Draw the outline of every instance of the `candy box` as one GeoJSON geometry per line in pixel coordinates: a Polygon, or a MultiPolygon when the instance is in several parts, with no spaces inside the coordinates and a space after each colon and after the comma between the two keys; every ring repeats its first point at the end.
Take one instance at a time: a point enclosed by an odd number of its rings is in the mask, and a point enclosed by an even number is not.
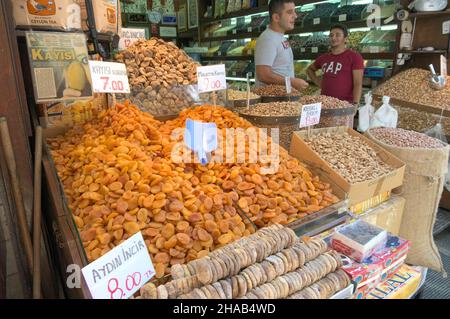
{"type": "Polygon", "coordinates": [[[387,231],[379,227],[373,225],[361,220],[355,222],[344,226],[336,230],[331,239],[331,245],[333,249],[346,255],[347,256],[352,258],[358,262],[360,262],[369,257],[379,249],[385,246],[387,239],[387,231]]]}
{"type": "Polygon", "coordinates": [[[422,273],[420,267],[412,267],[404,264],[390,278],[383,282],[379,284],[373,289],[370,291],[366,297],[366,299],[405,299],[410,298],[419,287],[421,282],[422,277],[422,273]]]}
{"type": "Polygon", "coordinates": [[[380,249],[371,256],[359,263],[346,256],[342,256],[343,262],[343,269],[357,285],[356,297],[362,298],[372,289],[378,284],[388,278],[404,263],[410,246],[410,242],[394,235],[388,234],[387,240],[385,246],[380,249]]]}

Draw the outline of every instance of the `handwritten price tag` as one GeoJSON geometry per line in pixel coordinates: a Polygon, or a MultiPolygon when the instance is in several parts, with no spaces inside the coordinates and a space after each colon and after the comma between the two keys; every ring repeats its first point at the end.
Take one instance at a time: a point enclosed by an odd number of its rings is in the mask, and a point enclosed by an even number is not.
{"type": "Polygon", "coordinates": [[[82,269],[82,273],[90,290],[91,294],[94,299],[122,299],[129,298],[154,276],[155,272],[146,246],[141,232],[134,235],[127,240],[87,266],[82,269]]]}
{"type": "Polygon", "coordinates": [[[226,79],[225,64],[218,64],[220,65],[203,66],[197,67],[198,91],[200,93],[215,91],[222,90],[226,90],[226,79]]]}
{"type": "Polygon", "coordinates": [[[145,29],[133,28],[122,28],[120,34],[120,38],[118,46],[119,50],[123,50],[129,47],[135,42],[139,39],[145,39],[145,29]]]}
{"type": "Polygon", "coordinates": [[[89,65],[90,69],[94,92],[99,93],[130,93],[130,89],[127,74],[126,66],[122,63],[107,62],[99,61],[89,61],[89,65]]]}
{"type": "Polygon", "coordinates": [[[321,109],[322,103],[317,103],[313,104],[303,105],[301,113],[300,125],[300,129],[301,128],[318,124],[320,120],[321,109]]]}

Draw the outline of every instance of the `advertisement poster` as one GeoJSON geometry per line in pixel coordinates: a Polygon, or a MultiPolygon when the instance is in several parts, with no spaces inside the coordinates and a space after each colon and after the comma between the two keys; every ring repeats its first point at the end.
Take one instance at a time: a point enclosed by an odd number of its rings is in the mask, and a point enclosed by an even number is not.
{"type": "Polygon", "coordinates": [[[92,86],[88,60],[88,53],[85,35],[81,33],[39,32],[27,32],[26,36],[35,97],[36,103],[53,102],[92,97],[92,86]]]}

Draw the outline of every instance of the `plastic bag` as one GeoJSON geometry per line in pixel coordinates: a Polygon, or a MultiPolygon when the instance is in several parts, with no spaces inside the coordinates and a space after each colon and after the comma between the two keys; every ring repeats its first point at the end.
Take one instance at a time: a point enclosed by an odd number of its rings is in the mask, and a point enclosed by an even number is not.
{"type": "Polygon", "coordinates": [[[384,127],[397,128],[398,114],[397,110],[392,107],[389,103],[391,99],[387,96],[383,96],[383,104],[374,114],[370,122],[370,128],[379,127],[384,127]]]}
{"type": "Polygon", "coordinates": [[[365,96],[365,105],[359,108],[358,129],[358,131],[363,132],[364,132],[370,128],[370,123],[374,113],[374,108],[371,104],[372,102],[372,96],[371,92],[368,92],[365,96]]]}

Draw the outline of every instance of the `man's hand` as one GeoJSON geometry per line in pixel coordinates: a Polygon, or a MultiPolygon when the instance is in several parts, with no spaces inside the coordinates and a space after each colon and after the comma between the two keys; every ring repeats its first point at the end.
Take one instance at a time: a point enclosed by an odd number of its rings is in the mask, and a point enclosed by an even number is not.
{"type": "Polygon", "coordinates": [[[309,84],[305,81],[301,79],[295,78],[291,78],[291,84],[295,89],[299,91],[304,90],[309,87],[309,84]]]}

